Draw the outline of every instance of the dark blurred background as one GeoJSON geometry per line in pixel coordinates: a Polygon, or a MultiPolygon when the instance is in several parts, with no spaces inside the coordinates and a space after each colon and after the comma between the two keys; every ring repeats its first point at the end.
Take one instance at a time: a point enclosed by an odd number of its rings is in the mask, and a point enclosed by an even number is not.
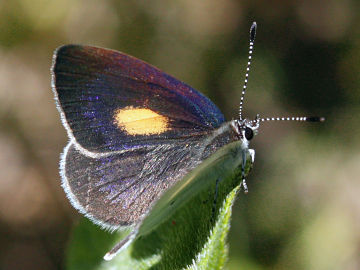
{"type": "Polygon", "coordinates": [[[262,116],[299,116],[318,115],[327,117],[326,123],[263,123],[259,134],[251,143],[256,152],[254,168],[248,179],[249,195],[240,194],[233,211],[232,230],[229,238],[230,248],[229,269],[360,269],[360,154],[359,150],[360,72],[360,2],[353,0],[258,1],[212,0],[98,1],[0,0],[0,269],[64,269],[64,250],[73,224],[80,216],[70,205],[60,185],[58,170],[59,155],[67,141],[66,133],[60,122],[50,87],[50,68],[53,50],[62,44],[77,43],[108,47],[122,51],[149,62],[204,93],[215,102],[229,119],[237,117],[238,107],[247,59],[249,28],[253,20],[258,22],[258,29],[252,67],[244,109],[245,115],[252,118],[258,113],[262,116]]]}

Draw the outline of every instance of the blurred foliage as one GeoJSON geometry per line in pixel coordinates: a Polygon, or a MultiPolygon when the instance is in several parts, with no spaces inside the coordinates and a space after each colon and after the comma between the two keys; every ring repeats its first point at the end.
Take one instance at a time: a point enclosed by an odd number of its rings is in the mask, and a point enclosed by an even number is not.
{"type": "Polygon", "coordinates": [[[70,43],[88,44],[116,49],[143,59],[193,86],[211,98],[221,109],[228,119],[236,118],[247,58],[248,30],[253,20],[258,22],[258,31],[244,111],[249,116],[316,115],[326,116],[327,120],[324,124],[290,123],[265,123],[251,145],[256,151],[255,165],[248,179],[249,195],[239,197],[233,211],[228,269],[360,269],[360,230],[359,135],[360,67],[359,2],[355,0],[261,1],[212,0],[198,1],[183,0],[169,1],[96,1],[0,0],[0,244],[0,269],[63,269],[65,265],[64,252],[72,224],[80,216],[69,204],[61,188],[58,173],[58,158],[67,139],[54,104],[50,86],[50,67],[53,50],[60,45],[70,43]]]}

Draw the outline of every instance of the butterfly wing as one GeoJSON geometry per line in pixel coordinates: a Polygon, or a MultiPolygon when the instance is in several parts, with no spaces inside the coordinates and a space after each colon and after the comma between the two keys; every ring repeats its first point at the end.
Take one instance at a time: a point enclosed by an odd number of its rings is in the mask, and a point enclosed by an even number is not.
{"type": "Polygon", "coordinates": [[[144,148],[132,150],[96,158],[87,156],[76,149],[74,142],[69,143],[64,152],[61,163],[62,185],[73,206],[93,221],[106,228],[115,229],[125,226],[135,225],[142,220],[151,208],[154,202],[170,187],[185,176],[191,170],[201,163],[204,158],[204,148],[201,141],[189,141],[192,145],[191,150],[182,143],[177,143],[157,146],[153,148],[144,148]]]}
{"type": "Polygon", "coordinates": [[[63,186],[74,207],[98,224],[111,229],[138,224],[148,212],[155,201],[170,187],[179,180],[219,147],[229,142],[230,138],[229,132],[218,138],[213,134],[224,123],[224,117],[216,106],[208,99],[192,88],[142,61],[116,51],[86,46],[69,45],[61,47],[55,52],[52,70],[52,83],[56,101],[65,127],[71,140],[65,149],[61,163],[61,171],[63,186]]]}
{"type": "Polygon", "coordinates": [[[105,153],[162,144],[165,140],[183,138],[200,135],[219,127],[224,121],[224,117],[218,108],[207,98],[192,88],[148,64],[138,59],[116,51],[96,47],[73,45],[68,45],[58,48],[54,55],[52,71],[52,84],[59,110],[68,133],[69,137],[76,140],[76,146],[90,153],[105,153]]]}

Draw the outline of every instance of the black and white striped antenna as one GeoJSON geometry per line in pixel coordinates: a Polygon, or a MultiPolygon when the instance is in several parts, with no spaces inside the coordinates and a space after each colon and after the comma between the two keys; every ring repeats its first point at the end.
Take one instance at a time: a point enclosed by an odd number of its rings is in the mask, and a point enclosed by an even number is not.
{"type": "Polygon", "coordinates": [[[316,117],[274,117],[268,118],[270,117],[262,118],[261,118],[257,120],[261,122],[274,121],[298,121],[315,122],[321,122],[325,121],[325,119],[324,117],[320,117],[314,116],[316,117]]]}
{"type": "Polygon", "coordinates": [[[252,57],[254,42],[255,41],[257,25],[256,22],[253,22],[252,26],[250,28],[250,38],[249,51],[248,60],[245,77],[244,83],[241,96],[239,110],[239,119],[243,121],[242,116],[243,103],[246,90],[247,87],[248,79],[250,68],[252,57]]]}
{"type": "MultiPolygon", "coordinates": [[[[248,59],[245,77],[244,83],[241,96],[239,110],[239,118],[240,122],[243,121],[242,114],[243,107],[243,103],[247,87],[248,80],[250,69],[254,47],[254,43],[256,35],[257,26],[257,22],[253,22],[250,28],[250,37],[249,50],[248,59]]],[[[261,118],[257,115],[255,119],[256,120],[251,121],[254,125],[258,125],[260,122],[279,121],[296,121],[317,122],[321,122],[325,121],[325,117],[316,117],[318,116],[312,117],[271,117],[261,118]]]]}

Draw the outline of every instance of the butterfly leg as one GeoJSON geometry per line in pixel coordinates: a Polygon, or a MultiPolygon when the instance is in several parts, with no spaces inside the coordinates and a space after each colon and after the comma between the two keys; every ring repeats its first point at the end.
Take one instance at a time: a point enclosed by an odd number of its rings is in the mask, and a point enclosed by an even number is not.
{"type": "Polygon", "coordinates": [[[241,184],[244,190],[245,195],[246,194],[248,193],[248,189],[245,178],[245,174],[246,160],[247,160],[246,157],[246,152],[244,151],[242,151],[242,164],[241,168],[242,182],[241,184]]]}

